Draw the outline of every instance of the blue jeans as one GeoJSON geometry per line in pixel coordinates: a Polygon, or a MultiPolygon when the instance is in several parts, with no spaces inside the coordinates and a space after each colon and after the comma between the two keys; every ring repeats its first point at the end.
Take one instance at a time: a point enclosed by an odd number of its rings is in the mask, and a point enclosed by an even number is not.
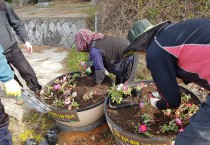
{"type": "Polygon", "coordinates": [[[6,126],[5,126],[1,128],[0,129],[0,145],[13,145],[12,141],[12,137],[8,129],[8,125],[6,126]]]}

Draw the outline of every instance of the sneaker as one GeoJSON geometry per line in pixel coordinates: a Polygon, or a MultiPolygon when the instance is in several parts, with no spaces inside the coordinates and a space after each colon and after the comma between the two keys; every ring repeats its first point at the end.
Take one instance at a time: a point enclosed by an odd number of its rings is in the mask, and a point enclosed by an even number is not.
{"type": "Polygon", "coordinates": [[[16,103],[14,104],[21,105],[25,103],[21,96],[17,96],[19,97],[16,97],[16,103]]]}
{"type": "Polygon", "coordinates": [[[18,100],[16,100],[16,104],[19,105],[21,105],[25,103],[26,102],[22,99],[18,100]]]}

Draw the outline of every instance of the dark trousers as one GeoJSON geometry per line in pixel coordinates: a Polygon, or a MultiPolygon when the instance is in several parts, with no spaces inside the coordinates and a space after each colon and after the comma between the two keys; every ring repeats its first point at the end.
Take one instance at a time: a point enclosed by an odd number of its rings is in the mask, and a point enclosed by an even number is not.
{"type": "Polygon", "coordinates": [[[5,113],[4,106],[1,102],[1,99],[0,102],[0,145],[13,145],[12,141],[12,137],[8,129],[9,121],[9,119],[8,114],[5,113]]]}
{"type": "Polygon", "coordinates": [[[13,49],[12,50],[4,54],[6,56],[8,63],[8,64],[12,64],[18,71],[21,76],[25,81],[27,86],[33,91],[35,92],[42,89],[42,86],[38,83],[36,75],[33,69],[29,63],[26,59],[22,52],[18,46],[17,44],[13,46],[12,45],[13,49]]]}

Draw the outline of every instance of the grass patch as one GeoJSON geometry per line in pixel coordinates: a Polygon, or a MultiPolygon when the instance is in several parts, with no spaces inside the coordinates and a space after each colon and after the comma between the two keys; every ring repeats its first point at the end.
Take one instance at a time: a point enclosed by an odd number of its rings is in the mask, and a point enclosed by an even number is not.
{"type": "Polygon", "coordinates": [[[80,12],[83,13],[87,14],[91,16],[91,15],[95,15],[96,10],[96,6],[92,6],[81,10],[80,12]]]}
{"type": "Polygon", "coordinates": [[[84,52],[78,52],[76,49],[76,47],[72,47],[74,48],[71,48],[68,54],[67,59],[67,68],[70,72],[79,71],[83,71],[84,69],[85,68],[81,66],[81,62],[87,62],[88,57],[88,53],[84,52]]]}
{"type": "Polygon", "coordinates": [[[26,125],[26,129],[25,130],[23,133],[19,134],[19,139],[21,143],[24,143],[26,139],[31,138],[35,139],[38,143],[39,142],[44,138],[44,135],[48,129],[54,126],[54,119],[53,119],[47,114],[42,114],[35,112],[31,112],[31,114],[24,119],[24,124],[26,125]]]}

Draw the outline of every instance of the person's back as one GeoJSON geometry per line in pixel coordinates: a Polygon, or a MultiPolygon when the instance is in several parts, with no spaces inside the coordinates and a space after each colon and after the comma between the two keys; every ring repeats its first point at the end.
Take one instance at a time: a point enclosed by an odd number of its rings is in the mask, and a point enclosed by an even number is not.
{"type": "Polygon", "coordinates": [[[126,49],[129,44],[128,40],[120,38],[112,37],[104,37],[104,39],[97,40],[95,43],[94,47],[98,49],[101,53],[103,58],[104,67],[110,72],[116,75],[119,72],[114,72],[117,71],[115,64],[119,64],[122,60],[123,59],[122,56],[123,51],[126,49]]]}
{"type": "Polygon", "coordinates": [[[135,56],[133,57],[123,59],[122,54],[125,49],[129,44],[128,40],[120,38],[109,37],[105,36],[101,33],[99,33],[93,32],[87,29],[82,29],[76,34],[75,39],[75,41],[77,45],[77,50],[83,52],[88,52],[90,58],[93,63],[94,73],[93,79],[95,83],[101,83],[104,79],[106,74],[106,70],[111,73],[115,75],[116,75],[116,83],[125,83],[126,81],[131,82],[135,79],[134,78],[136,70],[138,57],[135,56]]]}
{"type": "MultiPolygon", "coordinates": [[[[179,107],[181,100],[181,96],[179,91],[179,87],[177,83],[176,77],[181,78],[186,84],[192,82],[197,84],[209,90],[210,90],[210,59],[209,55],[210,51],[210,18],[206,18],[202,19],[195,19],[187,20],[173,24],[165,23],[163,27],[159,24],[146,31],[143,31],[133,43],[126,51],[125,57],[130,55],[127,55],[137,51],[141,52],[143,48],[143,44],[139,38],[145,38],[149,33],[154,32],[155,28],[159,31],[147,39],[151,40],[145,41],[150,43],[145,45],[146,53],[147,66],[151,73],[157,87],[157,91],[158,91],[160,95],[160,99],[154,96],[150,92],[150,102],[152,106],[158,109],[162,110],[179,107]]],[[[179,133],[175,141],[175,145],[210,145],[210,124],[209,120],[210,116],[210,96],[208,95],[206,101],[201,104],[199,110],[192,116],[190,120],[190,124],[185,128],[183,132],[179,133]]],[[[141,28],[142,24],[146,24],[151,25],[148,21],[143,20],[136,24],[141,28]]],[[[175,117],[179,117],[178,115],[175,117]]]]}
{"type": "MultiPolygon", "coordinates": [[[[170,55],[174,57],[177,61],[173,61],[175,67],[177,65],[176,75],[187,83],[193,82],[209,90],[210,90],[210,74],[209,76],[210,60],[209,54],[210,50],[210,29],[209,25],[210,23],[210,19],[189,19],[191,20],[186,20],[178,23],[172,24],[166,26],[156,35],[151,44],[151,46],[155,45],[159,45],[163,49],[170,55]]],[[[160,57],[166,57],[166,54],[160,57]]],[[[153,48],[148,47],[149,50],[153,48]]],[[[163,67],[163,65],[159,68],[163,67]]],[[[156,56],[151,56],[154,57],[156,56]]]]}

